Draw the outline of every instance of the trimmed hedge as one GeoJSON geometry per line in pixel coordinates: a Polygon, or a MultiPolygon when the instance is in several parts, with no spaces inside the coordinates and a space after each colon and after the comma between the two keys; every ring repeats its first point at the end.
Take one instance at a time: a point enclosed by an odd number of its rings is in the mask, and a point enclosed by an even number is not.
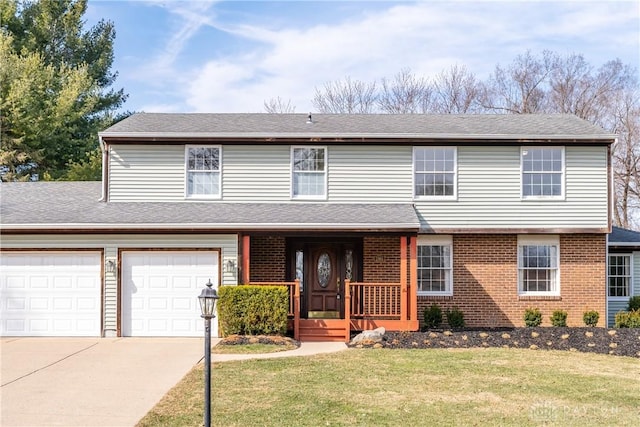
{"type": "Polygon", "coordinates": [[[241,335],[284,335],[287,330],[287,320],[289,305],[288,289],[283,286],[261,286],[241,285],[239,286],[220,286],[219,291],[218,311],[220,332],[223,337],[236,334],[241,335]]]}

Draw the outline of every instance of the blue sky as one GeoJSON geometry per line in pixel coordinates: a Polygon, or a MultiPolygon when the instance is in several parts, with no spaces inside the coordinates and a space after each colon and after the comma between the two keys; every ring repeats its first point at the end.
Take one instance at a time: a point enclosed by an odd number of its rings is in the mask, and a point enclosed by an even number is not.
{"type": "Polygon", "coordinates": [[[464,65],[483,80],[494,70],[496,64],[507,65],[518,55],[530,50],[536,54],[547,48],[562,54],[579,53],[594,67],[616,58],[636,67],[640,64],[640,2],[636,1],[401,1],[134,1],[91,0],[85,17],[89,26],[102,19],[113,21],[116,29],[114,70],[120,73],[115,87],[123,87],[130,96],[124,109],[132,111],[161,112],[264,112],[263,101],[279,96],[296,107],[296,112],[314,111],[311,104],[315,88],[344,77],[368,81],[390,78],[403,68],[408,68],[416,74],[431,77],[455,64],[464,65]]]}

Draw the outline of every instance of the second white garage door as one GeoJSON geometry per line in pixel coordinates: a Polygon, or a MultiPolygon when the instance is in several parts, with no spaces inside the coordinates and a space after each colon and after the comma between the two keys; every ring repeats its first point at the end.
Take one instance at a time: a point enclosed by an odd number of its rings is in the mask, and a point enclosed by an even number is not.
{"type": "MultiPolygon", "coordinates": [[[[200,316],[198,296],[209,280],[217,287],[219,274],[218,265],[219,252],[215,251],[127,251],[122,253],[122,262],[121,331],[123,336],[203,336],[203,320],[200,316]]],[[[217,323],[215,318],[212,327],[212,335],[217,337],[217,323]]]]}

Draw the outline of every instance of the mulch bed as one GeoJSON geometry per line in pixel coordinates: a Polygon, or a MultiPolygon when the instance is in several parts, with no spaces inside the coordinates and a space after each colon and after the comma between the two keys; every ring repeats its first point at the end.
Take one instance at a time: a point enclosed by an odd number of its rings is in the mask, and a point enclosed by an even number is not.
{"type": "Polygon", "coordinates": [[[295,348],[299,347],[299,342],[291,338],[284,336],[258,335],[231,335],[224,338],[216,345],[231,345],[264,344],[280,345],[284,346],[288,345],[295,348]]]}
{"type": "Polygon", "coordinates": [[[497,329],[430,330],[422,332],[386,332],[381,342],[369,341],[350,346],[359,348],[368,347],[393,349],[398,348],[414,348],[418,349],[439,348],[470,348],[485,347],[526,348],[534,350],[563,350],[636,357],[640,358],[640,329],[623,329],[552,327],[538,327],[534,328],[519,328],[497,329]]]}

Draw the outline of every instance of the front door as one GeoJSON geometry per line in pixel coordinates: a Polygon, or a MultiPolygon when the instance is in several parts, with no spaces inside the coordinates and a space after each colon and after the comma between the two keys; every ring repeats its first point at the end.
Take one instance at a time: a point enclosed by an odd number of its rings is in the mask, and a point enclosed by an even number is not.
{"type": "Polygon", "coordinates": [[[337,251],[335,246],[329,245],[320,245],[311,247],[310,254],[308,298],[308,318],[341,318],[341,277],[337,251]]]}
{"type": "Polygon", "coordinates": [[[288,243],[289,264],[287,276],[292,279],[299,279],[301,286],[301,313],[303,318],[344,318],[344,286],[347,279],[353,282],[362,280],[360,267],[362,263],[362,238],[308,238],[289,238],[288,243]]]}

